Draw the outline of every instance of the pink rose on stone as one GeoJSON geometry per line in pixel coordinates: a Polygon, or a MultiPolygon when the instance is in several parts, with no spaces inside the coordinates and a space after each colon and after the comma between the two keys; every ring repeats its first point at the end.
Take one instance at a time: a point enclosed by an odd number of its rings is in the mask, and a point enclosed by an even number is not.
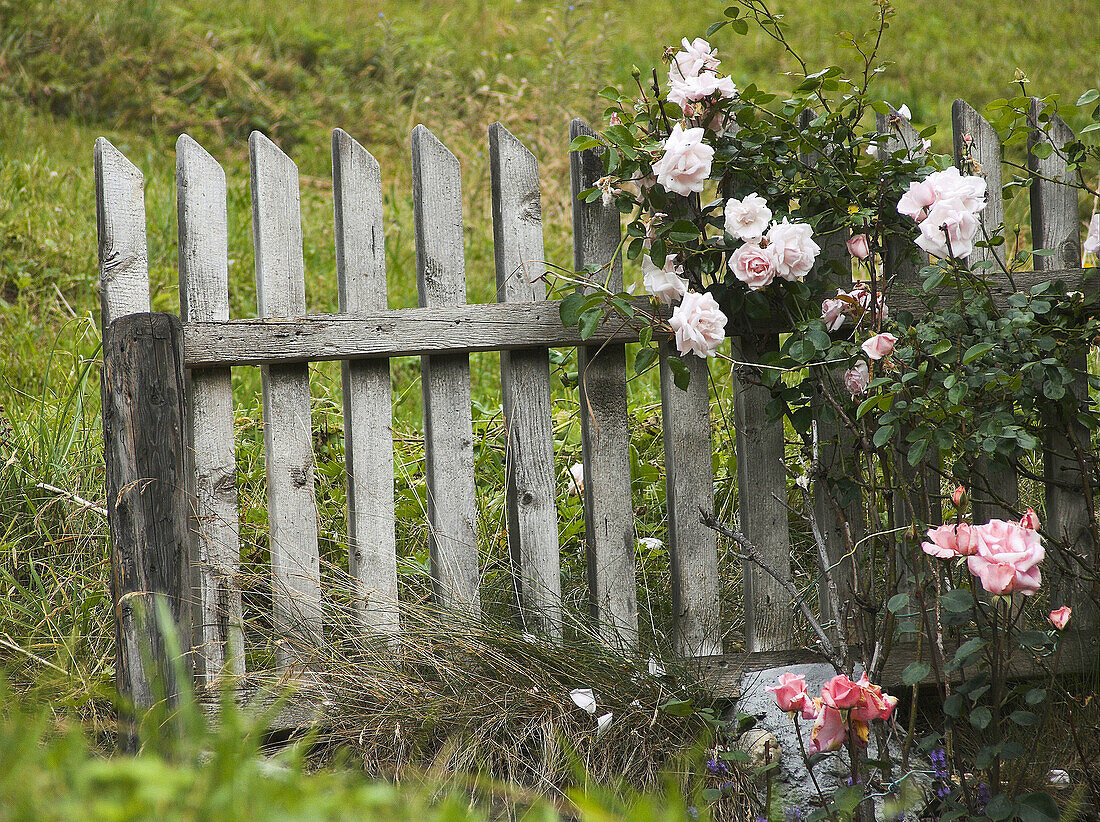
{"type": "Polygon", "coordinates": [[[767,232],[768,248],[775,262],[776,272],[778,276],[789,281],[800,281],[809,273],[821,249],[812,238],[812,228],[806,223],[791,223],[785,217],[781,223],[774,223],[767,232]]]}
{"type": "Polygon", "coordinates": [[[685,196],[702,191],[705,183],[710,174],[714,151],[712,147],[703,143],[704,129],[698,128],[685,129],[678,123],[665,142],[663,155],[652,167],[659,183],[668,191],[685,196]]]}
{"type": "Polygon", "coordinates": [[[726,201],[724,208],[724,230],[732,236],[747,242],[758,241],[762,237],[772,218],[772,213],[763,197],[754,192],[739,200],[731,198],[726,201]]]}
{"type": "Polygon", "coordinates": [[[844,717],[839,710],[826,704],[820,704],[814,718],[814,723],[811,734],[811,742],[807,747],[808,753],[812,754],[838,750],[847,739],[846,723],[844,717]]]}
{"type": "Polygon", "coordinates": [[[709,292],[688,291],[680,305],[675,308],[669,323],[674,332],[677,349],[681,354],[693,353],[702,358],[712,356],[724,340],[727,318],[709,292]]]}
{"type": "Polygon", "coordinates": [[[757,242],[743,244],[730,257],[728,265],[738,280],[745,283],[752,290],[760,290],[770,284],[775,278],[776,270],[773,256],[770,248],[762,248],[757,242]]]}
{"type": "Polygon", "coordinates": [[[894,335],[884,332],[873,336],[864,342],[861,347],[863,351],[871,360],[878,361],[891,354],[894,349],[897,339],[894,335]]]}
{"type": "Polygon", "coordinates": [[[802,711],[809,699],[806,688],[805,676],[788,673],[782,673],[778,679],[778,684],[767,689],[774,694],[777,704],[781,710],[789,712],[802,711]]]}
{"type": "Polygon", "coordinates": [[[861,687],[842,674],[834,677],[821,687],[821,697],[825,704],[834,708],[844,710],[856,707],[860,702],[863,696],[861,687]]]}
{"type": "Polygon", "coordinates": [[[978,577],[984,589],[993,594],[1009,594],[1018,591],[1028,596],[1037,592],[1041,584],[1041,575],[1038,567],[1045,555],[1038,532],[1015,523],[995,519],[976,529],[978,533],[977,551],[967,558],[970,574],[978,577]]]}

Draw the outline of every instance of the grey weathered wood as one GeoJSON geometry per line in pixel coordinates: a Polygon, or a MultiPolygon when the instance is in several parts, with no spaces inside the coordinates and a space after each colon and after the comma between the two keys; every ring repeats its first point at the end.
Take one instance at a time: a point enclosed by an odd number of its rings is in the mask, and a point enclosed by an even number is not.
{"type": "MultiPolygon", "coordinates": [[[[534,303],[501,303],[371,311],[356,315],[318,314],[288,319],[257,319],[231,320],[225,323],[189,323],[184,326],[185,362],[189,368],[310,362],[553,347],[574,347],[583,344],[576,327],[562,327],[557,300],[534,303]]],[[[1082,268],[1056,272],[1015,272],[1014,280],[1021,291],[1053,278],[1064,282],[1067,289],[1093,293],[1097,287],[1096,277],[1085,281],[1082,268]]],[[[605,343],[637,342],[639,332],[614,316],[600,324],[588,342],[596,347],[605,343]]],[[[925,311],[925,294],[891,293],[888,300],[892,312],[906,310],[916,313],[925,311]]],[[[995,304],[1003,307],[1013,290],[1007,283],[993,283],[990,288],[995,304]]],[[[635,298],[632,303],[636,311],[653,311],[649,298],[635,298]]],[[[779,332],[788,327],[777,322],[760,326],[760,332],[779,332]]],[[[659,314],[667,320],[668,311],[659,314]]]]}
{"type": "MultiPolygon", "coordinates": [[[[1090,522],[1087,492],[1095,499],[1100,487],[1096,479],[1096,455],[1090,445],[1090,431],[1073,416],[1068,418],[1056,408],[1048,415],[1044,435],[1045,531],[1083,558],[1090,570],[1100,565],[1100,547],[1090,522]],[[1090,469],[1087,459],[1094,460],[1090,469]]],[[[1030,115],[1032,124],[1028,142],[1030,169],[1035,176],[1031,184],[1031,212],[1033,247],[1052,250],[1054,255],[1035,257],[1036,268],[1048,271],[1081,265],[1080,222],[1076,189],[1071,186],[1065,156],[1056,150],[1043,160],[1031,152],[1040,142],[1052,142],[1057,150],[1075,138],[1071,129],[1056,115],[1046,125],[1038,121],[1043,103],[1033,98],[1030,115]]],[[[1076,561],[1062,554],[1059,565],[1050,567],[1049,601],[1056,607],[1066,603],[1074,609],[1068,629],[1087,642],[1082,651],[1095,664],[1100,631],[1096,583],[1087,581],[1076,561]]],[[[1064,366],[1078,375],[1070,389],[1081,406],[1089,403],[1084,354],[1065,360],[1064,366]]]]}
{"type": "MultiPolygon", "coordinates": [[[[981,230],[979,238],[992,238],[1004,221],[1004,205],[1002,191],[1001,145],[996,130],[964,100],[957,99],[952,106],[953,139],[955,162],[962,174],[978,174],[987,181],[986,206],[980,214],[981,230]]],[[[997,464],[985,457],[980,457],[969,483],[974,521],[980,523],[993,518],[1011,519],[1014,510],[1018,507],[1019,487],[1017,474],[1011,468],[997,464]]],[[[1004,260],[1005,244],[994,248],[976,248],[967,260],[971,266],[989,261],[994,267],[985,269],[985,276],[997,278],[1004,260]]]]}
{"type": "MultiPolygon", "coordinates": [[[[856,478],[858,451],[854,433],[839,421],[824,395],[827,390],[836,401],[846,397],[844,381],[845,367],[816,367],[819,383],[811,404],[818,441],[819,473],[813,485],[813,511],[825,543],[825,551],[840,613],[833,606],[834,596],[830,588],[830,579],[823,574],[819,582],[819,610],[825,622],[845,619],[851,612],[851,595],[854,583],[854,558],[849,554],[864,532],[862,508],[857,498],[845,505],[838,487],[838,481],[856,478]]],[[[852,259],[845,245],[852,232],[845,228],[819,238],[821,250],[816,266],[817,272],[828,285],[827,296],[832,297],[836,289],[851,290],[853,286],[852,259]]],[[[807,108],[800,117],[800,128],[807,129],[815,114],[807,108]]],[[[811,166],[820,161],[820,153],[814,152],[802,156],[803,162],[811,166]]],[[[850,327],[842,327],[842,333],[850,333],[850,327]]]]}
{"type": "Polygon", "coordinates": [[[113,320],[131,313],[149,312],[150,303],[143,181],[143,174],[131,163],[105,138],[99,137],[95,143],[94,157],[102,329],[106,328],[113,320]]]}
{"type": "MultiPolygon", "coordinates": [[[[578,353],[587,564],[591,610],[602,637],[608,644],[635,648],[638,640],[635,546],[629,452],[625,346],[620,344],[582,345],[578,353]]],[[[598,148],[570,154],[571,184],[575,268],[584,275],[605,283],[614,292],[622,289],[622,262],[618,249],[621,233],[620,218],[616,206],[604,206],[599,199],[591,203],[580,202],[577,195],[604,175],[598,148]],[[589,265],[600,267],[596,274],[584,273],[589,265]]],[[[570,126],[570,141],[578,136],[595,134],[582,120],[574,119],[570,126]]]]}
{"type": "MultiPolygon", "coordinates": [[[[438,598],[446,605],[480,612],[477,514],[468,354],[422,356],[421,375],[424,407],[425,454],[432,574],[438,598]]],[[[419,124],[412,132],[413,193],[419,305],[429,308],[466,303],[460,168],[457,158],[427,129],[419,124]]]]}
{"type": "MultiPolygon", "coordinates": [[[[389,360],[344,361],[342,371],[349,555],[349,570],[357,585],[355,608],[364,627],[391,635],[399,630],[394,493],[391,389],[389,360]]],[[[387,301],[381,175],[377,160],[345,132],[336,128],[332,140],[336,256],[340,311],[353,314],[387,309],[387,301]]]]}
{"type": "MultiPolygon", "coordinates": [[[[784,464],[784,431],[782,423],[769,422],[766,408],[771,399],[771,390],[759,384],[759,376],[747,371],[736,373],[734,406],[735,416],[739,516],[742,531],[757,548],[761,558],[780,574],[789,578],[791,554],[787,502],[787,479],[784,464]]],[[[793,612],[788,591],[768,574],[755,566],[745,563],[742,568],[744,592],[745,643],[748,651],[764,651],[790,647],[792,643],[793,612]]],[[[743,362],[758,362],[764,346],[776,345],[774,339],[757,342],[747,338],[733,338],[733,358],[743,362]]]]}
{"type": "MultiPolygon", "coordinates": [[[[907,455],[909,446],[905,439],[908,431],[902,430],[898,437],[895,464],[893,517],[898,526],[916,521],[930,525],[942,523],[942,508],[938,473],[939,453],[931,448],[917,466],[909,466],[907,455]]],[[[899,302],[895,296],[907,290],[921,290],[920,270],[929,263],[929,255],[917,247],[911,237],[895,236],[887,239],[884,264],[889,305],[899,302]]],[[[880,153],[892,154],[907,149],[909,157],[923,156],[922,140],[911,122],[901,117],[892,106],[888,115],[876,114],[878,132],[891,134],[879,148],[880,153]]],[[[913,547],[902,538],[897,538],[896,557],[901,566],[898,570],[899,577],[914,571],[909,565],[913,547]]]]}
{"type": "MultiPolygon", "coordinates": [[[[245,671],[242,599],[239,583],[239,542],[232,383],[230,367],[189,372],[187,399],[191,441],[194,449],[197,537],[191,572],[194,591],[193,644],[196,675],[200,683],[210,684],[223,675],[241,676],[245,671]]],[[[228,250],[225,176],[221,167],[194,139],[182,134],[177,141],[177,191],[180,304],[182,321],[223,322],[229,319],[228,294],[228,250]]]]}
{"type": "MultiPolygon", "coordinates": [[[[301,664],[321,635],[321,601],[308,368],[305,364],[266,366],[262,373],[269,535],[273,582],[273,615],[278,638],[277,661],[280,666],[301,664]]],[[[251,183],[258,308],[261,317],[290,317],[305,314],[304,270],[297,167],[277,146],[257,131],[250,136],[251,183]]]]}
{"type": "MultiPolygon", "coordinates": [[[[523,627],[560,638],[562,633],[560,569],[552,424],[552,405],[548,350],[538,348],[520,351],[501,351],[501,376],[504,418],[507,434],[506,459],[506,492],[509,549],[518,584],[523,627]]],[[[501,123],[494,123],[489,130],[495,258],[499,302],[528,303],[545,300],[544,263],[538,161],[501,123]]]]}
{"type": "Polygon", "coordinates": [[[171,658],[169,640],[185,651],[190,633],[190,585],[188,568],[193,533],[190,485],[191,469],[185,422],[185,394],[180,321],[169,314],[130,314],[110,323],[104,334],[103,406],[107,504],[111,544],[111,584],[116,634],[116,680],[119,691],[139,712],[166,698],[172,702],[184,686],[176,674],[187,669],[187,661],[171,658]],[[170,624],[161,623],[159,609],[168,613],[170,624]],[[177,637],[166,641],[173,630],[177,637]]]}
{"type": "Polygon", "coordinates": [[[720,598],[716,532],[702,523],[700,509],[710,512],[714,509],[712,442],[711,433],[708,362],[692,354],[682,357],[690,376],[686,390],[676,387],[668,358],[677,356],[673,344],[666,342],[661,345],[660,362],[662,413],[674,627],[675,652],[683,657],[721,653],[720,598]]]}

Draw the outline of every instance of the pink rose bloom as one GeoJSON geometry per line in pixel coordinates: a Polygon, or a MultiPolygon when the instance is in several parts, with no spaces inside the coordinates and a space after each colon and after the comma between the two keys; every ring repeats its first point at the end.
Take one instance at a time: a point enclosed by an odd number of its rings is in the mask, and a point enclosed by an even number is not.
{"type": "Polygon", "coordinates": [[[808,274],[814,263],[821,249],[812,238],[812,228],[806,223],[790,223],[786,217],[782,223],[774,223],[767,233],[768,247],[775,261],[777,276],[790,281],[801,280],[808,274]]]}
{"type": "Polygon", "coordinates": [[[862,689],[845,675],[841,674],[834,677],[821,687],[821,698],[827,706],[842,710],[854,708],[859,704],[863,696],[862,689]]]}
{"type": "Polygon", "coordinates": [[[761,248],[759,244],[754,242],[742,244],[730,257],[728,265],[738,280],[742,281],[752,290],[761,290],[772,282],[776,273],[774,259],[769,249],[761,248]]]}
{"type": "Polygon", "coordinates": [[[1039,519],[1034,509],[1029,507],[1021,519],[1020,522],[1021,527],[1033,530],[1037,530],[1040,524],[1039,519]]]}
{"type": "Polygon", "coordinates": [[[871,683],[864,671],[856,684],[862,690],[862,703],[854,710],[852,716],[856,719],[866,722],[874,720],[889,720],[898,702],[897,698],[883,692],[880,686],[871,683]]]}
{"type": "Polygon", "coordinates": [[[863,343],[861,347],[864,353],[872,360],[877,361],[889,355],[894,349],[897,339],[894,335],[887,333],[880,333],[870,338],[863,343]]]}
{"type": "Polygon", "coordinates": [[[680,305],[675,308],[669,323],[674,332],[677,349],[682,355],[691,352],[702,358],[711,357],[724,340],[727,318],[709,292],[700,293],[688,290],[680,305]]]}
{"type": "Polygon", "coordinates": [[[670,87],[667,96],[668,101],[680,106],[687,113],[687,107],[693,102],[699,101],[717,93],[724,98],[733,98],[736,94],[736,87],[731,78],[720,76],[710,71],[705,71],[697,75],[681,78],[671,71],[669,79],[670,87]]]}
{"type": "Polygon", "coordinates": [[[846,244],[848,250],[851,255],[859,259],[864,260],[870,256],[869,241],[866,234],[858,234],[850,237],[846,244]]]}
{"type": "Polygon", "coordinates": [[[709,42],[701,38],[695,38],[690,44],[686,37],[681,40],[682,50],[676,54],[670,66],[670,78],[674,75],[680,78],[695,77],[705,69],[716,70],[720,63],[717,50],[711,48],[709,42]]]}
{"type": "Polygon", "coordinates": [[[915,220],[920,223],[925,217],[929,208],[936,202],[937,196],[934,184],[928,179],[911,182],[908,190],[900,199],[897,206],[898,212],[915,220]]]}
{"type": "Polygon", "coordinates": [[[966,523],[948,524],[928,529],[927,534],[928,541],[921,544],[924,552],[934,557],[946,559],[972,555],[978,551],[978,529],[966,523]]]}
{"type": "Polygon", "coordinates": [[[768,688],[775,696],[776,701],[781,710],[789,712],[802,711],[808,699],[804,675],[797,675],[789,673],[779,675],[778,685],[768,688]]]}
{"type": "Polygon", "coordinates": [[[825,704],[820,704],[814,718],[814,723],[811,735],[811,742],[807,747],[809,754],[838,750],[847,741],[846,722],[839,710],[825,704]]]}
{"type": "Polygon", "coordinates": [[[960,259],[969,256],[973,250],[973,242],[979,230],[979,222],[973,211],[966,209],[960,199],[955,198],[944,200],[938,200],[928,212],[927,216],[920,224],[920,234],[915,243],[928,253],[940,258],[947,258],[953,256],[960,259]]]}
{"type": "Polygon", "coordinates": [[[681,267],[675,265],[675,255],[667,256],[663,268],[658,268],[647,255],[642,259],[643,282],[644,288],[662,304],[669,305],[680,299],[687,293],[688,283],[679,275],[682,271],[681,267]]]}
{"type": "Polygon", "coordinates": [[[1082,253],[1087,254],[1100,255],[1100,213],[1094,213],[1091,218],[1086,238],[1082,246],[1082,253]]]}
{"type": "Polygon", "coordinates": [[[866,361],[860,360],[846,371],[844,375],[845,386],[853,398],[866,392],[869,382],[869,368],[866,361]]]}
{"type": "Polygon", "coordinates": [[[677,124],[665,142],[663,157],[652,166],[658,182],[667,190],[684,196],[702,191],[706,180],[709,176],[714,153],[714,148],[703,143],[704,129],[700,128],[683,129],[681,125],[677,124]]]}
{"type": "MultiPolygon", "coordinates": [[[[854,300],[861,307],[864,312],[869,312],[871,308],[872,295],[869,286],[865,283],[861,282],[856,284],[852,291],[847,296],[854,300]]],[[[877,293],[878,310],[875,318],[884,320],[889,317],[889,310],[885,300],[885,296],[881,289],[877,293]]]]}
{"type": "Polygon", "coordinates": [[[959,199],[962,209],[975,213],[979,212],[985,207],[986,183],[985,179],[979,176],[967,175],[961,175],[956,167],[952,166],[944,170],[932,173],[926,180],[932,187],[935,192],[937,202],[946,200],[959,199]]]}
{"type": "Polygon", "coordinates": [[[1067,606],[1063,606],[1055,610],[1051,611],[1048,618],[1054,628],[1060,631],[1064,630],[1070,619],[1073,610],[1067,606]]]}
{"type": "Polygon", "coordinates": [[[772,217],[772,213],[764,199],[756,193],[751,193],[741,200],[731,198],[726,201],[724,208],[724,230],[732,236],[747,242],[758,241],[763,235],[772,217]]]}
{"type": "MultiPolygon", "coordinates": [[[[830,332],[838,330],[843,324],[845,320],[844,310],[847,303],[843,300],[835,298],[828,298],[822,302],[822,314],[821,318],[825,323],[830,332]]],[[[843,293],[838,291],[838,294],[843,293]]]]}
{"type": "Polygon", "coordinates": [[[952,501],[955,508],[960,508],[965,501],[966,497],[966,488],[962,485],[957,486],[952,495],[952,501]]]}
{"type": "Polygon", "coordinates": [[[1021,526],[1017,523],[994,519],[977,529],[978,541],[976,553],[968,557],[968,567],[971,574],[979,578],[984,589],[993,594],[1006,594],[1018,591],[1026,595],[1034,594],[1042,584],[1038,564],[1046,557],[1038,532],[1021,526]]]}

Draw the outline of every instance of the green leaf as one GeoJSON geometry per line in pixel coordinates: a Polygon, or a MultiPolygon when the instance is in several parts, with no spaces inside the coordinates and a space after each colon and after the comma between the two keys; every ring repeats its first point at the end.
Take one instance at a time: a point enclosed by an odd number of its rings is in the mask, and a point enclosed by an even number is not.
{"type": "Polygon", "coordinates": [[[909,604],[909,595],[905,593],[899,593],[891,597],[887,604],[887,609],[892,613],[897,613],[907,608],[909,604]]]}
{"type": "Polygon", "coordinates": [[[928,448],[930,442],[926,439],[920,439],[912,443],[908,452],[907,459],[910,466],[916,466],[921,460],[928,448]]]}
{"type": "Polygon", "coordinates": [[[711,24],[705,31],[705,37],[709,37],[731,22],[728,20],[723,20],[711,24]]]}
{"type": "Polygon", "coordinates": [[[692,714],[694,709],[692,700],[670,700],[659,706],[660,710],[670,715],[682,717],[688,716],[692,714]]]}
{"type": "Polygon", "coordinates": [[[969,719],[971,725],[978,729],[985,729],[990,723],[992,719],[992,712],[988,707],[982,706],[976,708],[971,711],[969,719]]]}
{"type": "Polygon", "coordinates": [[[896,431],[895,425],[886,425],[878,428],[873,437],[873,442],[876,447],[882,447],[888,443],[895,435],[896,431]]]}
{"type": "Polygon", "coordinates": [[[985,808],[985,814],[994,822],[1000,822],[1007,819],[1012,816],[1015,810],[1012,800],[1004,794],[998,794],[992,798],[985,808]]]}
{"type": "Polygon", "coordinates": [[[859,805],[863,798],[864,794],[864,790],[863,785],[844,786],[837,789],[833,797],[833,804],[840,816],[850,816],[859,805]]]}
{"type": "Polygon", "coordinates": [[[646,325],[639,331],[639,344],[643,347],[648,346],[652,337],[652,326],[646,325]]]}
{"type": "Polygon", "coordinates": [[[956,718],[960,715],[964,706],[964,698],[962,694],[954,693],[947,697],[943,704],[944,713],[949,716],[956,718]]]}
{"type": "Polygon", "coordinates": [[[904,685],[909,686],[916,685],[929,675],[931,668],[929,664],[925,662],[911,662],[904,670],[902,674],[902,681],[904,685]]]}
{"type": "Polygon", "coordinates": [[[652,347],[644,347],[637,352],[634,362],[634,370],[636,374],[641,374],[651,366],[657,358],[658,354],[657,350],[652,347]]]}
{"type": "Polygon", "coordinates": [[[699,229],[695,224],[687,220],[678,220],[669,228],[666,236],[673,242],[682,243],[690,242],[696,239],[699,235],[699,229]]]}
{"type": "Polygon", "coordinates": [[[566,296],[562,301],[559,307],[559,315],[564,327],[570,327],[577,325],[578,319],[583,307],[585,297],[582,292],[577,291],[566,296]]]}
{"type": "Polygon", "coordinates": [[[1035,688],[1028,691],[1025,695],[1025,701],[1028,705],[1033,706],[1040,704],[1046,699],[1047,691],[1042,688],[1035,688]]]}
{"type": "Polygon", "coordinates": [[[994,344],[989,342],[983,342],[970,346],[963,355],[962,364],[968,364],[994,348],[994,344]]]}
{"type": "Polygon", "coordinates": [[[682,390],[686,390],[689,384],[690,378],[690,373],[685,363],[678,356],[670,356],[667,361],[673,374],[675,386],[682,390]]]}
{"type": "Polygon", "coordinates": [[[970,658],[979,652],[986,644],[984,639],[978,637],[969,640],[960,645],[955,654],[954,660],[957,664],[962,665],[966,664],[970,658]]]}
{"type": "Polygon", "coordinates": [[[1029,727],[1035,724],[1038,720],[1037,714],[1024,710],[1018,710],[1013,712],[1009,715],[1009,719],[1016,724],[1025,727],[1029,727]]]}
{"type": "Polygon", "coordinates": [[[974,598],[970,591],[966,589],[961,588],[954,589],[940,596],[939,601],[944,610],[953,613],[964,613],[974,606],[974,598]]]}
{"type": "Polygon", "coordinates": [[[944,339],[936,343],[931,352],[932,355],[936,357],[940,357],[952,349],[953,345],[952,341],[944,339]]]}
{"type": "Polygon", "coordinates": [[[588,135],[579,135],[572,140],[569,146],[569,151],[571,152],[584,150],[601,146],[602,144],[599,140],[592,136],[588,135]]]}
{"type": "Polygon", "coordinates": [[[1057,822],[1060,818],[1060,812],[1054,799],[1049,794],[1036,792],[1022,795],[1017,800],[1016,812],[1020,822],[1057,822]]]}
{"type": "Polygon", "coordinates": [[[581,340],[587,340],[594,334],[603,315],[603,311],[599,308],[590,308],[582,312],[578,320],[578,327],[580,334],[581,340]]]}
{"type": "Polygon", "coordinates": [[[1093,88],[1095,89],[1090,89],[1082,94],[1078,99],[1075,105],[1079,107],[1087,105],[1097,100],[1100,96],[1100,90],[1093,88]]]}

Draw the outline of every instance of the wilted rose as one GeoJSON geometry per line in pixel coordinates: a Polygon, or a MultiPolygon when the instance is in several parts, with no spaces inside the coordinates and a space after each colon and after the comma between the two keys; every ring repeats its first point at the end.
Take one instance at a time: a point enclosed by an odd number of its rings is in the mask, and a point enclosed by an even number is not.
{"type": "Polygon", "coordinates": [[[860,360],[846,371],[844,377],[846,387],[853,398],[866,392],[869,382],[869,368],[866,361],[860,360]]]}

